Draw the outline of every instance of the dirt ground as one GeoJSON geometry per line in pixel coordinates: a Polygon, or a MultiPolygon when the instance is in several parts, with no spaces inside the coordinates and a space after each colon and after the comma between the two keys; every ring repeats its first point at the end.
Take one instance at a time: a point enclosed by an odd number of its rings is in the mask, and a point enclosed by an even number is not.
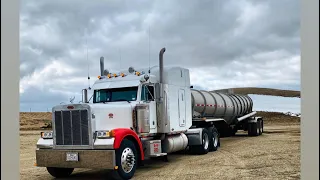
{"type": "MultiPolygon", "coordinates": [[[[136,172],[134,179],[156,180],[164,179],[168,180],[175,179],[238,179],[282,179],[300,179],[300,126],[298,122],[284,123],[277,123],[266,120],[264,135],[257,137],[248,137],[242,132],[238,132],[236,137],[221,138],[221,146],[218,151],[199,156],[184,154],[174,154],[169,156],[169,162],[164,162],[157,160],[147,161],[145,166],[139,168],[136,172]]],[[[21,145],[20,148],[20,174],[22,180],[38,179],[49,180],[54,178],[49,175],[45,168],[35,167],[33,165],[35,161],[35,145],[41,131],[21,131],[20,138],[21,145]]],[[[107,170],[98,170],[76,169],[69,179],[118,179],[115,172],[107,170]]]]}

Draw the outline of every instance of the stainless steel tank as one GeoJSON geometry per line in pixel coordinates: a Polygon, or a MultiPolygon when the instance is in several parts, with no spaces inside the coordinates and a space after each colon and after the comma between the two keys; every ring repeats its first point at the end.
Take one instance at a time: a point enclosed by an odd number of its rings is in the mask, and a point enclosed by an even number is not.
{"type": "Polygon", "coordinates": [[[207,117],[222,118],[226,120],[228,124],[233,124],[235,119],[244,115],[252,111],[253,101],[249,96],[216,92],[212,92],[200,90],[191,89],[192,100],[193,118],[207,117]]]}

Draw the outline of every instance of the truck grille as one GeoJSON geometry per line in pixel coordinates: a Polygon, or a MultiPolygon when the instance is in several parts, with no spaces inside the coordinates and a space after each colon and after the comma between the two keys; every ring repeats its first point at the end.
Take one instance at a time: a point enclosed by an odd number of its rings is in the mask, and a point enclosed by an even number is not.
{"type": "Polygon", "coordinates": [[[88,111],[86,110],[73,110],[69,111],[55,111],[54,115],[55,117],[54,123],[56,140],[56,145],[89,145],[89,134],[88,115],[88,111]]]}

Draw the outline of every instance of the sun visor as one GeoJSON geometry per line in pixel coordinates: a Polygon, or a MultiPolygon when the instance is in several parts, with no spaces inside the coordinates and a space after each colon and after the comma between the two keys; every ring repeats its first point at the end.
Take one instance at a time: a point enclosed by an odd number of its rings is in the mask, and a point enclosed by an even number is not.
{"type": "Polygon", "coordinates": [[[141,83],[139,81],[135,80],[133,81],[120,81],[108,82],[98,83],[94,85],[93,89],[105,89],[109,88],[109,89],[113,88],[130,87],[137,86],[141,83]]]}

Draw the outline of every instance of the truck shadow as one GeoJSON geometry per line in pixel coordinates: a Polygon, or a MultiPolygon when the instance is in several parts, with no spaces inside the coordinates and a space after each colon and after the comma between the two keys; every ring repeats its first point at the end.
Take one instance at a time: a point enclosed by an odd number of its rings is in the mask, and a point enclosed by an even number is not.
{"type": "MultiPolygon", "coordinates": [[[[69,177],[67,178],[59,178],[59,180],[71,180],[75,179],[80,180],[116,180],[121,180],[121,179],[115,171],[109,170],[87,170],[89,171],[75,172],[69,177]]],[[[56,179],[55,177],[54,179],[56,179]]]]}

